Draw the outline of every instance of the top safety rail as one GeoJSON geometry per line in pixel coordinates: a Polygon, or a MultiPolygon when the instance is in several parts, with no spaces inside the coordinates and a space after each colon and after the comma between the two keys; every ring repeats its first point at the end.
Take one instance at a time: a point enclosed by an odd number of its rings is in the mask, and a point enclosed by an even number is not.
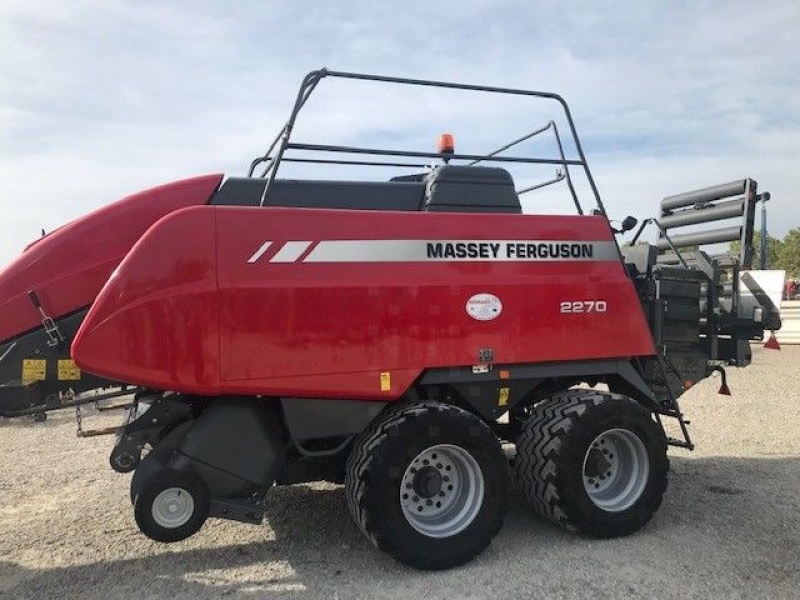
{"type": "Polygon", "coordinates": [[[398,161],[399,158],[414,159],[440,159],[469,166],[484,162],[504,164],[553,165],[558,168],[554,178],[516,191],[520,195],[565,180],[578,213],[584,215],[573,182],[569,167],[581,167],[592,192],[598,211],[605,216],[605,210],[584,154],[568,105],[562,97],[554,93],[499,87],[332,71],[325,68],[307,73],[300,87],[290,117],[263,155],[252,160],[247,176],[266,178],[267,182],[260,201],[263,206],[282,162],[380,167],[413,168],[429,168],[430,164],[418,162],[398,161]],[[467,154],[418,151],[304,143],[292,141],[291,136],[299,113],[318,84],[326,77],[416,86],[441,88],[536,98],[555,101],[562,107],[579,158],[567,158],[556,123],[551,120],[546,125],[518,138],[487,154],[467,154]],[[505,151],[548,131],[552,131],[558,148],[558,157],[533,157],[500,155],[505,151]],[[341,159],[309,157],[301,153],[314,153],[350,155],[341,159]],[[263,168],[257,176],[256,169],[263,164],[263,168]],[[374,156],[382,160],[365,159],[374,156]]]}

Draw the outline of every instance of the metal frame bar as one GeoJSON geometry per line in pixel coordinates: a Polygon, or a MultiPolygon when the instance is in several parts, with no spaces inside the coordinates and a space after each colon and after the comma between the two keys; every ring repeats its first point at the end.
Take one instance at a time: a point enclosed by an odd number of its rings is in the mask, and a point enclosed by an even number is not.
{"type": "MultiPolygon", "coordinates": [[[[260,164],[265,165],[260,177],[266,178],[267,182],[262,193],[260,204],[263,206],[287,149],[300,150],[424,158],[439,158],[441,154],[436,153],[392,151],[374,149],[290,143],[291,134],[300,111],[320,81],[326,77],[418,86],[451,89],[539,98],[557,102],[562,108],[571,133],[579,160],[567,160],[564,155],[563,145],[553,122],[554,129],[561,159],[537,159],[496,156],[503,148],[489,155],[455,155],[451,157],[469,160],[563,165],[568,184],[579,214],[584,214],[576,195],[568,169],[569,165],[582,166],[598,208],[605,216],[605,209],[595,182],[590,170],[568,105],[560,95],[554,93],[492,86],[466,84],[432,80],[425,80],[335,71],[323,68],[307,74],[301,84],[289,119],[263,155],[258,157],[251,162],[248,174],[251,178],[260,164]]],[[[512,146],[538,133],[533,134],[511,143],[512,146]]],[[[360,164],[355,162],[323,164],[360,164]]]]}
{"type": "Polygon", "coordinates": [[[650,218],[643,221],[630,243],[631,246],[635,244],[646,225],[652,222],[658,227],[670,248],[676,255],[679,260],[685,268],[689,268],[688,264],[680,254],[669,236],[665,227],[655,218],[650,218]]]}
{"type": "MultiPolygon", "coordinates": [[[[548,130],[556,124],[552,121],[549,121],[547,125],[514,140],[487,154],[484,158],[478,159],[468,163],[468,166],[473,166],[491,157],[493,157],[510,148],[522,142],[532,138],[548,130]]],[[[564,158],[562,154],[562,159],[564,158]]]]}
{"type": "MultiPolygon", "coordinates": [[[[387,156],[402,156],[414,158],[440,158],[442,154],[434,152],[425,152],[367,148],[346,146],[299,143],[288,143],[285,149],[307,150],[307,151],[387,156]]],[[[582,161],[539,158],[513,157],[489,157],[485,155],[467,154],[454,154],[447,154],[448,160],[471,160],[501,162],[510,162],[531,164],[580,165],[582,161]]]]}
{"type": "Polygon", "coordinates": [[[55,404],[48,405],[47,403],[31,406],[27,408],[7,413],[3,416],[7,418],[13,418],[57,410],[76,407],[108,399],[135,394],[140,388],[133,388],[123,389],[118,391],[105,393],[92,396],[86,396],[78,397],[55,404]]]}
{"type": "Polygon", "coordinates": [[[406,163],[382,161],[339,160],[316,158],[306,158],[284,157],[281,162],[321,164],[341,165],[362,166],[381,166],[405,168],[414,168],[416,169],[428,167],[428,163],[406,163]]]}
{"type": "Polygon", "coordinates": [[[557,170],[555,178],[517,191],[518,196],[519,195],[542,188],[566,179],[569,190],[575,204],[577,210],[580,215],[584,214],[572,182],[569,170],[569,164],[566,159],[560,135],[556,124],[552,119],[546,125],[504,145],[489,154],[484,158],[468,163],[470,167],[473,166],[510,148],[534,137],[552,128],[561,159],[561,163],[564,168],[563,173],[557,170]]]}

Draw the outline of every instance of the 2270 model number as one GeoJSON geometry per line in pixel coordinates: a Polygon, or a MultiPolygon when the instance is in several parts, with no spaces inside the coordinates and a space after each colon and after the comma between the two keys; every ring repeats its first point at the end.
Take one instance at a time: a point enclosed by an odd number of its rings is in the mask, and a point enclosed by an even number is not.
{"type": "Polygon", "coordinates": [[[566,301],[560,303],[560,312],[563,314],[590,313],[603,313],[607,311],[607,302],[604,300],[587,300],[583,301],[566,301]]]}

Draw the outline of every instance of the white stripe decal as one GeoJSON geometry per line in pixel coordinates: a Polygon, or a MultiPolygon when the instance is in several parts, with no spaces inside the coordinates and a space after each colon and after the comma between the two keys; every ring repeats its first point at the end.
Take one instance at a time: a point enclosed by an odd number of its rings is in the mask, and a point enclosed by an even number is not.
{"type": "Polygon", "coordinates": [[[296,261],[306,250],[311,245],[311,241],[288,241],[284,245],[269,262],[272,263],[291,263],[296,261]]]}
{"type": "Polygon", "coordinates": [[[254,263],[260,259],[267,250],[268,250],[272,243],[272,241],[265,241],[254,253],[247,261],[247,263],[254,263]]]}
{"type": "Polygon", "coordinates": [[[321,242],[305,257],[304,262],[325,263],[364,262],[412,262],[445,261],[598,261],[620,260],[615,243],[610,241],[564,240],[331,240],[321,242]]]}

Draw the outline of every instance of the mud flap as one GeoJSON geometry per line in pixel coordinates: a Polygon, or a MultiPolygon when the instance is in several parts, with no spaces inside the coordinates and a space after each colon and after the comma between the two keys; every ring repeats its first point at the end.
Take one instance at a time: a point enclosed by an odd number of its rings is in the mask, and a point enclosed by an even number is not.
{"type": "Polygon", "coordinates": [[[220,398],[212,401],[203,411],[182,440],[170,467],[174,469],[191,471],[200,476],[207,485],[212,497],[212,505],[215,498],[231,501],[250,498],[271,486],[285,459],[285,446],[281,432],[280,406],[277,402],[263,401],[251,398],[220,398]]]}

